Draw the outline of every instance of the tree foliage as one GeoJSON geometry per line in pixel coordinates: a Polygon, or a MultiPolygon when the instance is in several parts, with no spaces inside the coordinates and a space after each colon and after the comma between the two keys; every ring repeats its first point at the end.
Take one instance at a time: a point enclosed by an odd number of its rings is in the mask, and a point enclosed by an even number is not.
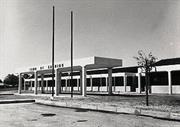
{"type": "Polygon", "coordinates": [[[141,50],[138,51],[138,56],[137,57],[133,57],[137,60],[137,63],[140,67],[142,70],[146,72],[146,71],[149,72],[151,71],[153,67],[156,67],[154,65],[157,59],[157,58],[153,56],[151,52],[147,55],[141,50]]]}
{"type": "Polygon", "coordinates": [[[5,77],[4,82],[4,83],[10,85],[14,86],[17,85],[19,80],[18,81],[18,76],[17,76],[13,74],[9,74],[5,77]]]}
{"type": "Polygon", "coordinates": [[[0,78],[0,83],[2,83],[2,80],[0,78]]]}

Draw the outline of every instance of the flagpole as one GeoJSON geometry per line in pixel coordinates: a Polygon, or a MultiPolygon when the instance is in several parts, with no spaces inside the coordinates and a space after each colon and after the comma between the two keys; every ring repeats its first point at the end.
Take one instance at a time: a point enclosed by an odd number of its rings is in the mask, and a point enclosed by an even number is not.
{"type": "Polygon", "coordinates": [[[70,79],[71,85],[71,98],[73,98],[73,11],[71,11],[71,74],[70,72],[71,76],[71,81],[70,79]]]}
{"type": "Polygon", "coordinates": [[[54,26],[55,12],[55,8],[53,5],[53,24],[52,29],[53,27],[52,32],[52,97],[54,97],[54,26]]]}

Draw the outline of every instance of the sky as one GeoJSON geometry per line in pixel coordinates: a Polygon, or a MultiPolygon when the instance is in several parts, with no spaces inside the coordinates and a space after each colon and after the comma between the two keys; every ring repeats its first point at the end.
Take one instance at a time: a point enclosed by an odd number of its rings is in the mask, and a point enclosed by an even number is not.
{"type": "Polygon", "coordinates": [[[137,64],[133,56],[137,56],[138,50],[142,50],[146,53],[150,52],[160,60],[161,59],[179,57],[180,55],[180,1],[178,0],[0,0],[0,79],[3,79],[8,73],[15,73],[17,68],[26,67],[37,65],[46,64],[51,62],[52,24],[52,6],[55,5],[55,62],[57,61],[70,60],[70,11],[73,11],[74,15],[74,59],[92,56],[98,56],[122,59],[123,61],[123,66],[136,66],[137,64]]]}

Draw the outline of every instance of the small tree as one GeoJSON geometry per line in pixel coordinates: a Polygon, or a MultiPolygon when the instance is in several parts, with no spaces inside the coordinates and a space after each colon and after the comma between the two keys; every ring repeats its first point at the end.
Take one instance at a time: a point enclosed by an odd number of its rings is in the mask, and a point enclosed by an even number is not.
{"type": "Polygon", "coordinates": [[[18,76],[17,76],[13,74],[9,74],[5,77],[4,82],[4,83],[10,85],[14,86],[18,84],[18,76]]]}
{"type": "Polygon", "coordinates": [[[2,83],[2,80],[0,78],[0,83],[2,83]]]}
{"type": "Polygon", "coordinates": [[[145,73],[145,77],[146,85],[145,83],[146,89],[146,106],[150,105],[149,104],[148,101],[149,103],[148,98],[148,93],[150,81],[148,80],[150,79],[149,76],[150,78],[149,74],[153,67],[155,67],[154,64],[156,62],[157,58],[153,56],[151,52],[147,55],[145,55],[145,53],[141,50],[138,51],[138,55],[137,57],[133,57],[137,60],[137,63],[141,69],[141,71],[145,73]]]}

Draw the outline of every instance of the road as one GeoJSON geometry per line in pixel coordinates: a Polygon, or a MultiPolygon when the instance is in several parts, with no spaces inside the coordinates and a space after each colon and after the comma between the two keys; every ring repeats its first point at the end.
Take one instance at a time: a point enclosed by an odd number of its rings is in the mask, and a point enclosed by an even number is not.
{"type": "Polygon", "coordinates": [[[170,121],[155,119],[148,117],[136,116],[134,115],[116,114],[105,113],[90,111],[74,109],[63,108],[40,105],[31,103],[28,103],[24,104],[1,104],[0,107],[0,127],[180,127],[180,122],[170,121]]]}

